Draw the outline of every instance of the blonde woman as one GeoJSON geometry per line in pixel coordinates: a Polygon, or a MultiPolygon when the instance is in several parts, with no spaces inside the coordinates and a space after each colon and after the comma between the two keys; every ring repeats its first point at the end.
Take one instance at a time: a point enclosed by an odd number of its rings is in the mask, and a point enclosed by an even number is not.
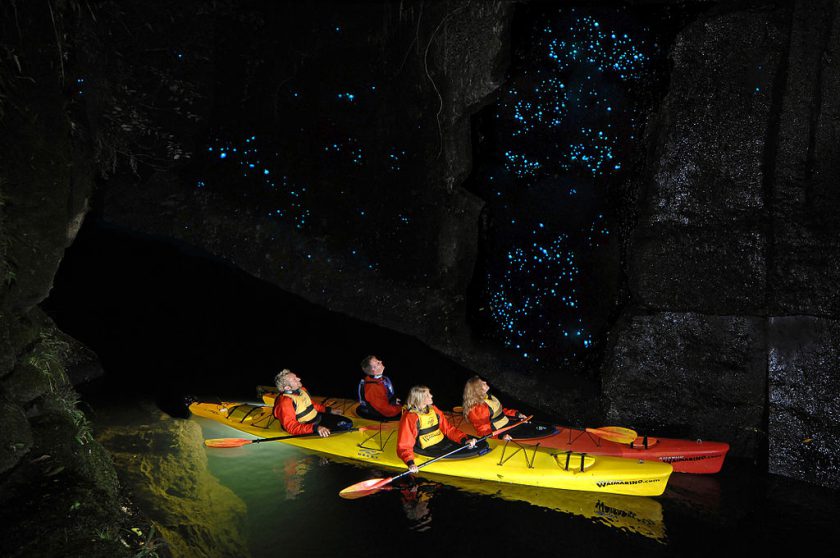
{"type": "MultiPolygon", "coordinates": [[[[472,425],[480,436],[485,436],[510,424],[512,419],[522,420],[527,417],[516,409],[504,408],[497,398],[489,393],[489,385],[480,376],[473,376],[465,385],[463,396],[463,414],[472,425]]],[[[530,423],[517,426],[506,433],[503,439],[544,437],[551,434],[556,430],[552,426],[536,423],[530,423]]]]}
{"type": "Polygon", "coordinates": [[[397,454],[406,464],[412,473],[416,473],[419,469],[414,463],[415,454],[431,457],[442,456],[463,444],[469,447],[455,454],[453,458],[473,457],[490,451],[485,442],[476,445],[476,438],[471,438],[450,424],[443,413],[433,403],[433,396],[427,386],[413,386],[409,392],[400,422],[397,446],[397,454]]]}

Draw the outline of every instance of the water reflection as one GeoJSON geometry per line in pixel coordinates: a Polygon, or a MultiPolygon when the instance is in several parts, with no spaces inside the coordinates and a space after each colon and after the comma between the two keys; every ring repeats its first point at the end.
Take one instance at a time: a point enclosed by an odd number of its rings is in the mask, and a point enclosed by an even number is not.
{"type": "Polygon", "coordinates": [[[663,495],[664,499],[679,505],[697,514],[715,516],[719,514],[720,507],[721,488],[719,478],[705,475],[674,474],[670,477],[667,490],[663,495]]]}
{"type": "Polygon", "coordinates": [[[410,529],[420,532],[428,531],[431,527],[432,521],[432,516],[430,503],[437,487],[437,483],[428,482],[417,479],[412,479],[405,485],[398,488],[401,500],[402,506],[409,524],[410,529]]]}
{"type": "MultiPolygon", "coordinates": [[[[504,484],[428,474],[423,477],[407,477],[381,491],[398,494],[411,529],[422,533],[431,528],[433,507],[431,503],[436,493],[450,486],[465,492],[509,501],[524,502],[537,507],[585,518],[605,526],[663,543],[668,542],[661,503],[653,498],[544,488],[504,484]]],[[[359,466],[356,462],[329,457],[328,459],[359,466]]]]}
{"type": "Polygon", "coordinates": [[[294,500],[304,492],[305,485],[304,482],[306,475],[311,469],[313,464],[317,458],[314,456],[301,456],[297,458],[291,457],[281,462],[280,466],[275,466],[275,470],[283,480],[284,496],[284,500],[294,500]]]}
{"type": "Polygon", "coordinates": [[[553,489],[514,485],[503,485],[463,479],[452,482],[447,478],[446,483],[465,491],[486,495],[510,501],[521,501],[539,507],[586,518],[606,526],[642,536],[663,543],[667,540],[661,504],[654,498],[553,489]]]}

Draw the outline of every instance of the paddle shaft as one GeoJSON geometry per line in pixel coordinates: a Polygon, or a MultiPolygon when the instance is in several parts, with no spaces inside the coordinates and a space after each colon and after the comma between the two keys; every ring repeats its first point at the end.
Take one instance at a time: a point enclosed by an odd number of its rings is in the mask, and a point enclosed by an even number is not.
{"type": "MultiPolygon", "coordinates": [[[[583,430],[601,438],[619,443],[630,444],[638,437],[635,431],[621,427],[600,427],[596,428],[578,427],[565,427],[577,430],[583,430]],[[624,432],[615,432],[614,428],[618,428],[624,432]]],[[[463,407],[456,406],[452,409],[454,413],[463,413],[463,407]]],[[[645,447],[648,447],[646,442],[645,447]]]]}
{"type": "MultiPolygon", "coordinates": [[[[289,435],[265,438],[247,440],[248,439],[236,439],[232,438],[228,439],[217,439],[205,440],[205,444],[219,440],[245,440],[244,442],[236,446],[211,446],[212,447],[240,447],[243,445],[248,445],[294,438],[318,436],[317,431],[312,433],[293,435],[289,435]]],[[[351,428],[351,429],[335,431],[335,434],[359,430],[359,428],[351,428]]]]}

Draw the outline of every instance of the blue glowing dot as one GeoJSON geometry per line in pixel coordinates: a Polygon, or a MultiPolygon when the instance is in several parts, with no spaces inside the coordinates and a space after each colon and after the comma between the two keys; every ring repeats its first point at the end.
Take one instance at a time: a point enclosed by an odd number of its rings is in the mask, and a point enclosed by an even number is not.
{"type": "Polygon", "coordinates": [[[264,175],[269,175],[270,173],[268,169],[264,169],[263,172],[264,175]]]}
{"type": "Polygon", "coordinates": [[[227,157],[227,153],[223,152],[220,154],[220,158],[223,159],[227,157]]]}

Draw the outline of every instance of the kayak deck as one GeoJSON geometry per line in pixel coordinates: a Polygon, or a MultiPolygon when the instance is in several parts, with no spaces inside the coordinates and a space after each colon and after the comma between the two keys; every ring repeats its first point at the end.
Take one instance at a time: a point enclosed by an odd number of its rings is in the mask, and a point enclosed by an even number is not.
{"type": "MultiPolygon", "coordinates": [[[[423,468],[423,472],[471,479],[541,487],[641,496],[656,496],[662,494],[673,469],[669,464],[652,461],[634,460],[547,449],[541,447],[510,445],[498,440],[488,440],[490,451],[479,457],[439,460],[423,468]]],[[[337,433],[326,438],[316,436],[296,437],[282,440],[283,443],[331,455],[370,463],[382,467],[404,470],[406,465],[396,455],[397,432],[395,424],[386,428],[337,433]]],[[[284,433],[278,420],[273,416],[271,407],[239,403],[192,403],[189,408],[193,414],[215,420],[239,430],[260,437],[271,437],[284,433]]],[[[418,455],[416,461],[421,464],[429,459],[418,455]]]]}

